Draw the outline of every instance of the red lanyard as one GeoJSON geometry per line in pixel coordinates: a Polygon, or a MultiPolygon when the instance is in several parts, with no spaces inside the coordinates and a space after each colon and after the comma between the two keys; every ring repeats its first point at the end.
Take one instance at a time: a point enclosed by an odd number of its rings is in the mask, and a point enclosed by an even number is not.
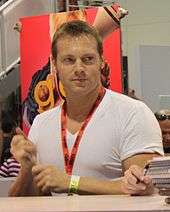
{"type": "Polygon", "coordinates": [[[99,92],[99,94],[89,113],[83,123],[80,130],[79,131],[76,138],[70,154],[69,155],[68,145],[67,147],[66,130],[67,126],[66,119],[66,100],[64,103],[62,107],[61,116],[61,136],[63,152],[66,173],[70,175],[72,174],[72,171],[75,160],[80,142],[84,131],[94,112],[100,103],[105,93],[105,89],[103,88],[101,88],[99,92]]]}

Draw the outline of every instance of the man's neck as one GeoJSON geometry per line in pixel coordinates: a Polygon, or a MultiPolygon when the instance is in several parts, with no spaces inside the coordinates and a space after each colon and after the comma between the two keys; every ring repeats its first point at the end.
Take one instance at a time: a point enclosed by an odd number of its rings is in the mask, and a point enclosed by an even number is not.
{"type": "Polygon", "coordinates": [[[70,96],[70,98],[67,98],[67,115],[69,118],[77,121],[80,122],[84,121],[87,116],[92,108],[92,107],[96,100],[99,94],[99,88],[97,88],[97,89],[90,93],[86,95],[80,96],[70,96]]]}

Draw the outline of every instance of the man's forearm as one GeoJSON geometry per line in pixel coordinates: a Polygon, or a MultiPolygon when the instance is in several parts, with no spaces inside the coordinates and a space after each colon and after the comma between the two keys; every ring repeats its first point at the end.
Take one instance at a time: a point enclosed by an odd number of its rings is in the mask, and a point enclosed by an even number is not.
{"type": "Polygon", "coordinates": [[[10,189],[9,190],[8,195],[11,196],[33,196],[38,195],[38,193],[35,188],[33,181],[33,179],[31,169],[25,169],[21,168],[18,176],[15,181],[12,185],[10,189]]]}
{"type": "Polygon", "coordinates": [[[121,178],[112,181],[106,180],[98,180],[94,178],[85,177],[81,177],[80,180],[79,185],[78,194],[83,195],[83,194],[90,195],[92,194],[97,195],[97,194],[102,195],[117,194],[123,194],[123,192],[121,188],[121,178]]]}

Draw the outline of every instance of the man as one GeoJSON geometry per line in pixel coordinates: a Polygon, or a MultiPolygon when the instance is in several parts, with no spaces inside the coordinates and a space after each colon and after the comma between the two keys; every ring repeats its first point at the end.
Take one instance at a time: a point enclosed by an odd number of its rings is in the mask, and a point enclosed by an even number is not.
{"type": "Polygon", "coordinates": [[[170,110],[166,109],[167,110],[161,110],[155,113],[155,115],[158,121],[162,132],[163,144],[164,152],[166,153],[170,153],[170,110]]]}
{"type": "Polygon", "coordinates": [[[64,103],[57,107],[41,114],[36,117],[30,130],[28,138],[18,130],[18,135],[13,138],[12,145],[12,152],[15,157],[21,164],[21,169],[18,177],[8,193],[13,196],[22,195],[50,194],[51,192],[60,193],[97,194],[119,194],[123,193],[134,194],[145,194],[151,192],[152,185],[149,177],[143,176],[143,169],[147,160],[157,155],[163,154],[160,128],[152,112],[141,102],[103,88],[101,82],[101,75],[100,71],[103,65],[103,51],[102,42],[96,30],[82,21],[72,21],[61,26],[57,31],[54,36],[52,44],[52,50],[53,62],[56,69],[56,74],[59,81],[63,86],[66,95],[64,103]]]}

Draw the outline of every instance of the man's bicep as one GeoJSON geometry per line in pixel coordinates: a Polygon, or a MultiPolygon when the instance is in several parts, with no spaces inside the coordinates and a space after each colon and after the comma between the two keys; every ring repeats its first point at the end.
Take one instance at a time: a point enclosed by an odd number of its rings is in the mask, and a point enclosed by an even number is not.
{"type": "Polygon", "coordinates": [[[127,170],[128,170],[131,165],[137,165],[143,168],[144,168],[148,161],[152,159],[153,157],[162,156],[158,153],[140,153],[142,154],[137,154],[130,157],[122,161],[122,167],[123,173],[127,170]]]}

